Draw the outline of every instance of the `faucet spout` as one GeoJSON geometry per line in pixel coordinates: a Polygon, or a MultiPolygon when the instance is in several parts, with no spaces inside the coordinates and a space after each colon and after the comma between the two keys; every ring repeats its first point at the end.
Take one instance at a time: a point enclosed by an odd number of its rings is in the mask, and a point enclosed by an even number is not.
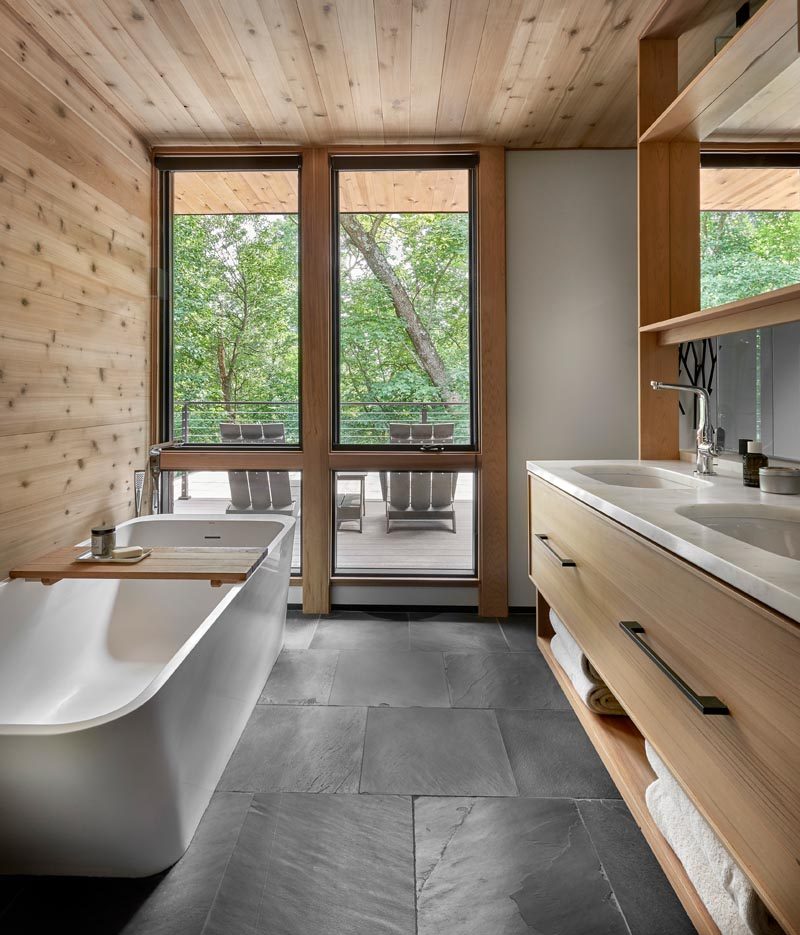
{"type": "Polygon", "coordinates": [[[148,457],[148,464],[149,468],[151,489],[150,493],[151,499],[151,512],[154,516],[160,513],[161,505],[161,492],[160,488],[161,472],[160,460],[161,452],[166,448],[174,447],[176,444],[175,440],[170,440],[165,442],[152,445],[149,450],[148,457]]]}
{"type": "Polygon", "coordinates": [[[653,390],[672,390],[691,393],[698,397],[698,422],[696,430],[696,474],[710,476],[715,474],[714,467],[714,458],[717,453],[710,421],[710,400],[709,393],[703,388],[689,385],[668,383],[652,380],[650,384],[653,390]]]}

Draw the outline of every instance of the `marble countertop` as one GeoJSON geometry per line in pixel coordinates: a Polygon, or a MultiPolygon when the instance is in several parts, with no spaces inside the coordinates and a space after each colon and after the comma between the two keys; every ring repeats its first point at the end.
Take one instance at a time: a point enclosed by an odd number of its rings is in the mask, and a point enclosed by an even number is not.
{"type": "Polygon", "coordinates": [[[681,461],[527,461],[528,471],[766,605],[800,623],[800,561],[775,554],[709,528],[677,511],[691,505],[744,505],[777,508],[800,523],[800,496],[767,495],[758,489],[744,487],[741,478],[741,464],[721,461],[717,468],[720,474],[702,480],[701,485],[678,488],[641,488],[612,485],[580,473],[581,468],[612,466],[660,468],[684,475],[691,483],[694,464],[681,461]]]}

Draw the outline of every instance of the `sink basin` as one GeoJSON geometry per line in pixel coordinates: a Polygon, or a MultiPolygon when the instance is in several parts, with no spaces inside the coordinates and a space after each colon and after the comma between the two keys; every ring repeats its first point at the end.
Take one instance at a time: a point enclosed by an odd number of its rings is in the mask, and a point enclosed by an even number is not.
{"type": "Polygon", "coordinates": [[[708,485],[708,482],[667,469],[648,465],[602,464],[586,465],[574,468],[574,472],[609,485],[638,488],[669,489],[678,489],[695,488],[708,485]]]}
{"type": "Polygon", "coordinates": [[[753,504],[707,504],[677,508],[678,513],[712,530],[774,554],[800,561],[800,512],[753,504]]]}

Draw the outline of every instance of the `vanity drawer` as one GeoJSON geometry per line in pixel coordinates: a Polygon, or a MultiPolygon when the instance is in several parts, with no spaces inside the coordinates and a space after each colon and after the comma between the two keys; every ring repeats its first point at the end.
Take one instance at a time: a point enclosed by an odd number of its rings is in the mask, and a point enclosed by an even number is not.
{"type": "Polygon", "coordinates": [[[790,931],[800,931],[800,751],[800,628],[536,477],[530,477],[531,523],[530,574],[546,600],[563,619],[641,731],[650,740],[762,892],[763,896],[790,931]],[[620,626],[621,621],[636,621],[643,629],[642,640],[700,695],[716,695],[729,707],[729,715],[703,715],[620,626]]]}

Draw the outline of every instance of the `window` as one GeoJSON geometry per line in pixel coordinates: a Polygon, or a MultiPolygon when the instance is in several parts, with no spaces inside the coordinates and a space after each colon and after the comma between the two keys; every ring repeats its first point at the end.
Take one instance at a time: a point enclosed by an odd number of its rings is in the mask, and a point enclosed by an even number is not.
{"type": "Polygon", "coordinates": [[[334,575],[345,576],[468,577],[474,576],[476,567],[475,477],[472,471],[367,471],[348,470],[337,472],[334,477],[334,575]]]}
{"type": "Polygon", "coordinates": [[[800,155],[789,153],[773,154],[703,153],[701,164],[701,302],[703,308],[734,301],[800,282],[800,155]]]}
{"type": "Polygon", "coordinates": [[[502,223],[504,155],[498,146],[472,152],[349,154],[317,147],[290,154],[157,155],[160,232],[159,441],[176,441],[162,457],[162,509],[177,513],[268,514],[289,509],[298,517],[293,573],[302,570],[304,608],[310,612],[328,612],[332,582],[424,578],[478,588],[482,611],[491,616],[505,609],[505,555],[488,557],[479,551],[505,535],[505,354],[493,335],[504,328],[502,223]],[[495,477],[490,489],[479,484],[480,473],[487,470],[495,477]],[[479,290],[478,266],[489,275],[479,290]]]}
{"type": "Polygon", "coordinates": [[[299,372],[299,235],[297,158],[286,160],[239,157],[233,160],[206,158],[159,161],[168,176],[164,191],[169,203],[164,218],[165,264],[171,289],[166,292],[165,325],[172,339],[164,349],[169,356],[164,424],[171,425],[173,437],[191,445],[291,446],[300,444],[299,372]]]}
{"type": "Polygon", "coordinates": [[[341,448],[364,448],[400,445],[471,448],[475,443],[473,409],[474,282],[472,203],[474,157],[343,157],[334,159],[335,235],[335,323],[335,443],[341,448]]]}
{"type": "Polygon", "coordinates": [[[266,516],[271,512],[298,517],[295,532],[292,565],[292,575],[301,574],[301,555],[302,471],[242,471],[198,470],[168,472],[165,503],[167,512],[182,515],[238,515],[252,514],[254,505],[256,510],[266,516]]]}

